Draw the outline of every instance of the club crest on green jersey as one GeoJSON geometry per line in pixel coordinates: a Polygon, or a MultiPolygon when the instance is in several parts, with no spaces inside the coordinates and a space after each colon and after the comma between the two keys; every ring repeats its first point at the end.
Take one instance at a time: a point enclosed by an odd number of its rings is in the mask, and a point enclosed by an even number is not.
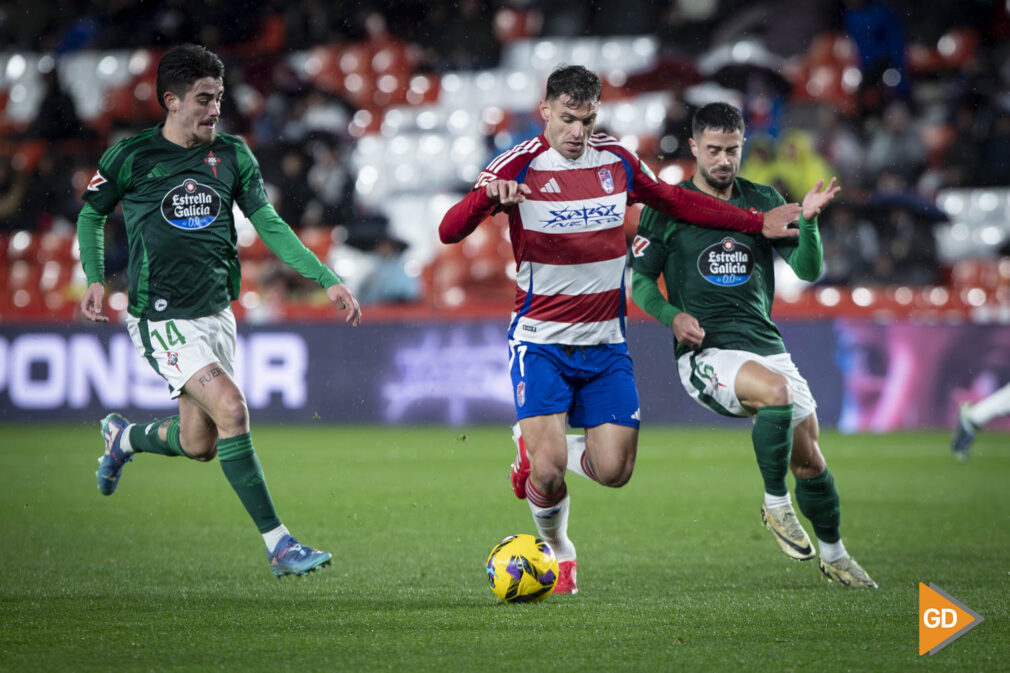
{"type": "Polygon", "coordinates": [[[161,209],[163,216],[168,223],[175,227],[186,230],[204,229],[217,219],[221,206],[221,198],[213,188],[199,183],[192,179],[187,179],[180,185],[169,191],[162,200],[161,209]]]}
{"type": "Polygon", "coordinates": [[[698,257],[698,270],[702,277],[709,282],[720,287],[735,287],[741,285],[750,279],[754,266],[754,257],[750,248],[730,237],[726,237],[719,242],[704,249],[698,257]]]}

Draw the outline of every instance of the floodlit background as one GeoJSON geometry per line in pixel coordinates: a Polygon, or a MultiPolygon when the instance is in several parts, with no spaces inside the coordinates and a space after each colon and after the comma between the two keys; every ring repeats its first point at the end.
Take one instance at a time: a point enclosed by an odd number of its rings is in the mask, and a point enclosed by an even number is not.
{"type": "MultiPolygon", "coordinates": [[[[164,118],[153,89],[157,60],[168,46],[192,39],[217,50],[227,67],[223,130],[241,134],[254,149],[278,212],[363,300],[371,347],[354,350],[364,371],[382,379],[355,409],[370,420],[507,421],[511,415],[508,389],[480,382],[505,377],[501,335],[514,293],[515,268],[503,215],[489,221],[461,245],[442,246],[436,224],[494,155],[542,129],[535,111],[547,74],[559,63],[583,63],[605,80],[599,127],[634,149],[665,179],[675,183],[690,175],[689,122],[695,106],[721,99],[742,107],[749,127],[742,176],[776,185],[789,199],[799,199],[818,177],[839,176],[845,192],[819,220],[825,247],[825,275],[814,284],[802,283],[781,263],[775,319],[801,323],[787,342],[818,392],[823,422],[853,431],[948,426],[958,403],[980,397],[1010,377],[1010,3],[1000,0],[962,2],[639,0],[625,2],[479,1],[129,3],[107,1],[0,6],[0,198],[0,417],[60,414],[73,419],[104,406],[149,407],[136,388],[144,367],[121,363],[111,331],[94,331],[80,320],[76,302],[85,285],[73,234],[82,191],[108,145],[164,118]],[[397,342],[403,322],[442,326],[397,342]],[[53,342],[38,345],[40,324],[53,342]],[[899,359],[910,351],[916,368],[899,359]]],[[[244,221],[239,237],[244,283],[235,310],[246,331],[285,329],[299,339],[298,360],[275,363],[278,379],[293,374],[305,382],[301,392],[266,389],[261,407],[269,418],[307,409],[335,373],[308,366],[328,356],[310,326],[334,317],[321,293],[274,258],[244,221]]],[[[669,393],[670,366],[664,331],[631,305],[631,345],[636,360],[665,363],[654,385],[640,366],[645,399],[669,393]]],[[[113,215],[106,231],[109,307],[119,319],[125,306],[126,243],[120,216],[113,215]]],[[[660,422],[692,422],[706,416],[663,403],[652,414],[660,422]]],[[[631,208],[625,228],[632,236],[639,211],[631,208]]],[[[362,336],[333,328],[340,342],[362,336]]]]}
{"type": "MultiPolygon", "coordinates": [[[[997,671],[1010,659],[1008,418],[986,428],[963,465],[950,458],[949,435],[958,405],[984,396],[1010,380],[1010,0],[749,0],[498,0],[40,1],[0,2],[0,527],[0,670],[137,671],[749,671],[997,671]],[[826,259],[824,277],[810,285],[779,269],[775,320],[817,399],[823,449],[842,498],[842,540],[881,588],[854,593],[824,580],[815,564],[786,560],[759,521],[761,490],[747,421],[720,418],[689,401],[676,376],[669,330],[631,305],[628,336],[641,398],[643,423],[634,477],[623,489],[608,489],[572,476],[570,533],[579,548],[579,593],[528,606],[501,604],[488,589],[484,566],[491,547],[507,534],[534,531],[527,504],[514,498],[506,478],[514,455],[505,327],[514,296],[514,267],[503,217],[485,223],[461,245],[441,246],[436,224],[496,153],[542,130],[534,111],[548,72],[561,62],[586,64],[605,80],[600,126],[634,149],[666,180],[678,183],[692,170],[686,139],[694,106],[721,99],[742,106],[749,126],[743,174],[798,199],[818,178],[839,175],[845,192],[820,219],[826,259]],[[305,543],[334,553],[333,566],[300,581],[274,581],[261,542],[216,464],[139,454],[111,500],[95,493],[95,460],[103,450],[97,421],[113,409],[141,422],[175,413],[164,383],[135,352],[123,326],[126,250],[121,215],[110,216],[105,238],[112,325],[92,326],[76,310],[84,284],[73,233],[81,196],[107,146],[163,119],[154,91],[155,65],[166,47],[195,40],[215,49],[227,66],[223,127],[250,142],[279,213],[364,301],[364,324],[347,328],[319,291],[277,262],[245,222],[238,231],[243,273],[236,375],[249,403],[255,447],[283,522],[305,543]],[[986,621],[933,658],[916,656],[917,583],[934,583],[982,615],[986,621]]],[[[625,232],[633,236],[638,212],[630,208],[625,232]]]]}

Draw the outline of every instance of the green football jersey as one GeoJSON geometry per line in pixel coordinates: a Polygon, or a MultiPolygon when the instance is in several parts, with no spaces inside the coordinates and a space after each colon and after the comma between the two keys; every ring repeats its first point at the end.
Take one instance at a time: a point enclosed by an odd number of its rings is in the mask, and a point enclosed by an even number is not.
{"type": "MultiPolygon", "coordinates": [[[[760,235],[700,227],[646,207],[642,212],[637,235],[630,252],[630,263],[632,270],[655,280],[663,273],[669,303],[695,317],[706,332],[702,347],[740,350],[766,355],[786,352],[780,334],[770,317],[775,287],[772,247],[787,259],[797,245],[795,238],[770,240],[760,235]]],[[[784,198],[773,188],[737,177],[729,203],[738,207],[766,211],[785,203],[784,198]]],[[[689,350],[686,346],[676,344],[676,357],[689,350]]],[[[679,186],[700,191],[690,179],[679,186]]]]}
{"type": "Polygon", "coordinates": [[[269,203],[257,161],[243,139],[219,132],[212,144],[186,149],[163,138],[161,124],[117,143],[102,156],[98,169],[83,195],[84,201],[100,214],[107,215],[121,202],[129,246],[129,313],[135,317],[155,320],[200,318],[224,309],[238,296],[240,274],[233,209],[235,203],[248,217],[269,203]]]}

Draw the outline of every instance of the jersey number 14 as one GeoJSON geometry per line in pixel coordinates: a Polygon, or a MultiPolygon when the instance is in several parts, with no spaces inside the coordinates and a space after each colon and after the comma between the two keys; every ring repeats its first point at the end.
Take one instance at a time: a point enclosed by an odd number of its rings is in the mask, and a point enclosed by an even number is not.
{"type": "Polygon", "coordinates": [[[170,346],[185,345],[186,340],[173,321],[168,321],[164,328],[167,339],[167,343],[158,330],[151,330],[152,336],[156,339],[163,350],[168,351],[170,346]]]}

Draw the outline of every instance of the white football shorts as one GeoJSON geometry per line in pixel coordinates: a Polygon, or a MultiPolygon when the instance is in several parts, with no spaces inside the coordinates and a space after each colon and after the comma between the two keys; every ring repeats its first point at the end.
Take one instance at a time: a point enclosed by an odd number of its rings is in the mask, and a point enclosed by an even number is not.
{"type": "Polygon", "coordinates": [[[741,404],[735,392],[735,380],[740,369],[747,361],[755,361],[768,369],[785,377],[789,382],[792,392],[794,409],[792,422],[793,428],[815,411],[817,406],[807,382],[800,374],[788,353],[763,356],[745,351],[708,348],[701,351],[692,351],[681,356],[677,362],[682,385],[695,401],[701,405],[723,415],[743,417],[752,416],[741,404]]]}
{"type": "Polygon", "coordinates": [[[142,320],[129,315],[126,320],[128,332],[137,351],[169,384],[171,398],[176,399],[181,395],[183,387],[194,374],[209,364],[219,363],[228,375],[233,377],[236,342],[236,322],[230,307],[215,314],[197,319],[173,319],[161,321],[142,320]]]}

